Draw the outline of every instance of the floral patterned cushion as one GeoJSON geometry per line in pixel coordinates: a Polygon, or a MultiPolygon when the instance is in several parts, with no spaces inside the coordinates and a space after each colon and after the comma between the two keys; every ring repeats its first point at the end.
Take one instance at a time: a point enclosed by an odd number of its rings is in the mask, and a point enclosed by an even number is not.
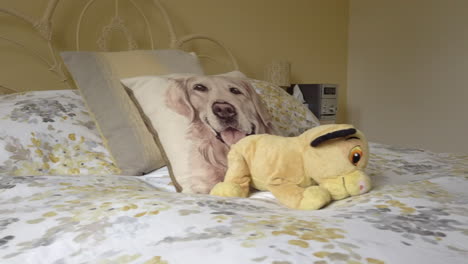
{"type": "Polygon", "coordinates": [[[71,90],[61,91],[36,91],[0,96],[0,175],[13,175],[17,176],[40,175],[95,175],[116,174],[120,171],[115,165],[112,157],[104,145],[95,123],[78,92],[71,90]]]}
{"type": "Polygon", "coordinates": [[[269,82],[252,79],[248,80],[255,88],[267,107],[273,119],[273,123],[276,128],[278,133],[283,136],[296,136],[308,129],[319,125],[319,121],[311,111],[307,107],[290,95],[283,89],[269,82]]]}

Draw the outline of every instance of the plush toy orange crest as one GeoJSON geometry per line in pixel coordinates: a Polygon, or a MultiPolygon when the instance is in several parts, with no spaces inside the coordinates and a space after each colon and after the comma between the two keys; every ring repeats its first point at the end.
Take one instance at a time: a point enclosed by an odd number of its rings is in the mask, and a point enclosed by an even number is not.
{"type": "Polygon", "coordinates": [[[228,157],[228,169],[224,181],[216,185],[211,191],[212,195],[228,197],[248,197],[251,186],[257,190],[270,191],[282,203],[290,208],[303,209],[319,209],[326,205],[332,200],[337,200],[367,192],[371,189],[371,180],[363,171],[367,164],[369,155],[369,150],[367,141],[362,133],[350,125],[324,125],[310,129],[298,137],[283,137],[271,135],[255,135],[244,138],[231,147],[228,157]]]}

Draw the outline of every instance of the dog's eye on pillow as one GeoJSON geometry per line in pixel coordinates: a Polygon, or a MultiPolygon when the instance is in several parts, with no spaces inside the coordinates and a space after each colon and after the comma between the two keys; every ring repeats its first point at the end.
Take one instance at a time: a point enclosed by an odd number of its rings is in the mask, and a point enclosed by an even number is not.
{"type": "Polygon", "coordinates": [[[236,94],[238,95],[243,94],[238,88],[231,87],[230,90],[231,93],[236,94]]]}
{"type": "Polygon", "coordinates": [[[188,74],[177,74],[164,76],[148,76],[125,79],[121,80],[140,111],[159,146],[162,147],[174,184],[178,191],[190,193],[208,193],[215,184],[223,180],[227,164],[226,157],[230,146],[245,137],[254,134],[273,133],[274,130],[269,112],[251,84],[243,78],[224,76],[207,76],[188,74]]]}
{"type": "Polygon", "coordinates": [[[209,89],[207,87],[201,84],[196,84],[193,89],[201,92],[205,92],[209,89]]]}

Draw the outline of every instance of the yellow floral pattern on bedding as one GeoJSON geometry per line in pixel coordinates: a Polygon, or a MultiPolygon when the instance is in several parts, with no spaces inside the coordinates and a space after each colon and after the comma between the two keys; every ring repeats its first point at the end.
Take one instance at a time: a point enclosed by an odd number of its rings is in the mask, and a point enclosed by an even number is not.
{"type": "Polygon", "coordinates": [[[105,147],[96,127],[95,123],[87,110],[81,97],[77,91],[69,90],[62,91],[50,91],[30,92],[0,96],[0,175],[28,176],[33,175],[102,175],[119,173],[119,169],[114,165],[112,157],[105,147]]]}
{"type": "Polygon", "coordinates": [[[36,263],[199,263],[207,264],[234,263],[286,264],[305,263],[323,264],[330,263],[350,264],[433,263],[465,263],[468,253],[468,155],[437,154],[415,149],[398,148],[372,143],[368,171],[376,185],[369,193],[337,201],[320,211],[302,211],[285,208],[267,193],[258,193],[249,198],[224,198],[205,195],[179,194],[169,188],[170,178],[164,173],[139,177],[119,176],[44,176],[26,177],[0,176],[0,263],[26,263],[33,258],[36,263]]]}
{"type": "Polygon", "coordinates": [[[296,136],[311,128],[319,125],[319,121],[311,111],[306,106],[290,95],[283,89],[271,83],[264,81],[252,79],[249,79],[249,81],[257,91],[272,116],[274,126],[275,126],[278,131],[279,135],[286,136],[296,136]]]}

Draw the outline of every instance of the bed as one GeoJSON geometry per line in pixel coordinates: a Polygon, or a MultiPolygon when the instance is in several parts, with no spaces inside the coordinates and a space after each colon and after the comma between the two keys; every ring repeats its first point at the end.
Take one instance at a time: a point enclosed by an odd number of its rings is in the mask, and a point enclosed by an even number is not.
{"type": "MultiPolygon", "coordinates": [[[[131,174],[123,175],[108,152],[109,143],[99,137],[99,131],[105,129],[93,123],[93,114],[87,111],[86,92],[74,90],[75,84],[64,66],[55,43],[51,21],[56,11],[72,11],[58,8],[60,1],[50,0],[44,10],[44,15],[37,21],[14,9],[2,8],[0,19],[19,20],[22,27],[33,29],[27,34],[35,34],[38,44],[25,43],[1,33],[2,48],[13,50],[4,56],[18,56],[18,50],[24,51],[31,61],[33,76],[49,74],[51,78],[39,76],[34,88],[17,78],[1,80],[0,124],[0,263],[148,263],[161,264],[184,263],[371,263],[465,263],[468,256],[468,155],[429,152],[425,150],[370,143],[371,154],[367,172],[371,176],[374,187],[369,193],[334,202],[325,208],[313,211],[293,210],[280,205],[270,193],[258,192],[247,198],[224,198],[207,195],[176,192],[167,167],[131,174]],[[78,171],[72,168],[76,162],[90,165],[78,171]],[[34,60],[46,65],[46,70],[35,68],[34,60]],[[45,155],[50,165],[45,166],[45,155]],[[59,158],[65,161],[57,166],[59,158]]],[[[162,14],[163,24],[169,26],[169,48],[179,49],[193,39],[210,40],[224,53],[223,58],[198,55],[236,70],[238,66],[232,53],[219,41],[208,36],[192,34],[177,38],[168,14],[161,3],[155,0],[139,6],[139,0],[120,3],[135,6],[134,12],[142,15],[149,6],[162,14]]],[[[99,32],[105,35],[117,28],[126,38],[125,45],[130,49],[139,49],[140,41],[133,38],[116,11],[110,27],[99,32]]],[[[81,24],[85,24],[86,12],[94,6],[96,1],[84,2],[82,11],[77,13],[76,42],[75,51],[80,49],[81,24]]],[[[101,50],[111,50],[106,37],[98,38],[97,45],[101,50]]],[[[109,1],[109,10],[118,10],[119,1],[109,1]]],[[[143,15],[143,23],[148,26],[153,19],[143,15]]],[[[148,49],[154,49],[151,38],[150,42],[148,49]]]]}

